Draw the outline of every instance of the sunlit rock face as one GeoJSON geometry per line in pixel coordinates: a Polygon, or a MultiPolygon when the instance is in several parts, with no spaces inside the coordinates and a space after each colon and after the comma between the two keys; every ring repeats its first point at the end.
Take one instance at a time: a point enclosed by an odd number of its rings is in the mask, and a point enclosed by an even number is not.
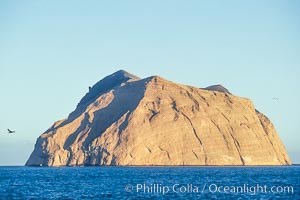
{"type": "Polygon", "coordinates": [[[174,83],[157,76],[141,79],[127,72],[121,70],[103,79],[90,88],[88,93],[83,97],[75,109],[67,119],[58,121],[37,139],[35,148],[25,165],[32,166],[62,166],[91,165],[290,165],[291,161],[270,120],[264,115],[255,109],[251,100],[233,95],[225,88],[220,85],[211,86],[203,89],[174,83]]]}

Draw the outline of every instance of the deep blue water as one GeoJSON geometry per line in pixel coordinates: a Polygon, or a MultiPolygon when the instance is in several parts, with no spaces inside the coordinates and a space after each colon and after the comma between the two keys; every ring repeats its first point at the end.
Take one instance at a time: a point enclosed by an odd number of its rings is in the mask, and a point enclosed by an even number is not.
{"type": "Polygon", "coordinates": [[[22,167],[0,167],[0,199],[110,199],[291,199],[295,200],[300,199],[300,166],[285,166],[283,167],[62,167],[56,168],[22,167]]]}

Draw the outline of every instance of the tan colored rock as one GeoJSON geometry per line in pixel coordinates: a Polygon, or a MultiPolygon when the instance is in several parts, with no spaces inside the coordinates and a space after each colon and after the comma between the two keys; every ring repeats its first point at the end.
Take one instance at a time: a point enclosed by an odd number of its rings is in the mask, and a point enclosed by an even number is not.
{"type": "Polygon", "coordinates": [[[119,71],[102,80],[92,87],[78,105],[75,111],[71,113],[67,119],[56,122],[53,126],[38,138],[33,152],[25,165],[62,166],[85,165],[290,165],[291,161],[272,124],[268,118],[254,108],[253,103],[248,99],[231,95],[226,89],[219,85],[204,89],[173,83],[157,76],[141,79],[124,71],[119,71]]]}

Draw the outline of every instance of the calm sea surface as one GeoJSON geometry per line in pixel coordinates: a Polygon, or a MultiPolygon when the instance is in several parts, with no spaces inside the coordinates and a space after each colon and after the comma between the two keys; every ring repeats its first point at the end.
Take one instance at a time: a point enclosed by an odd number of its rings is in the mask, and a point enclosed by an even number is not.
{"type": "Polygon", "coordinates": [[[300,199],[300,166],[285,166],[283,167],[61,167],[57,168],[29,167],[0,167],[0,199],[110,199],[291,199],[295,200],[300,199]]]}

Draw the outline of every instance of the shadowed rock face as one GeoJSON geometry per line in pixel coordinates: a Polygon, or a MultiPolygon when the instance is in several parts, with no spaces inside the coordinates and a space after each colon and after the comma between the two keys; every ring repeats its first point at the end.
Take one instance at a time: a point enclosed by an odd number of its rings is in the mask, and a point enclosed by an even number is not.
{"type": "Polygon", "coordinates": [[[231,95],[225,87],[219,85],[201,89],[171,82],[157,76],[141,79],[124,71],[118,71],[95,84],[82,99],[75,110],[71,113],[67,119],[58,121],[37,139],[35,148],[26,164],[30,166],[41,166],[108,165],[287,165],[291,163],[286,151],[277,134],[274,127],[268,118],[254,108],[253,103],[248,99],[231,95]]]}
{"type": "Polygon", "coordinates": [[[211,91],[216,91],[226,93],[231,94],[226,88],[221,85],[214,85],[210,86],[203,89],[211,91]]]}

